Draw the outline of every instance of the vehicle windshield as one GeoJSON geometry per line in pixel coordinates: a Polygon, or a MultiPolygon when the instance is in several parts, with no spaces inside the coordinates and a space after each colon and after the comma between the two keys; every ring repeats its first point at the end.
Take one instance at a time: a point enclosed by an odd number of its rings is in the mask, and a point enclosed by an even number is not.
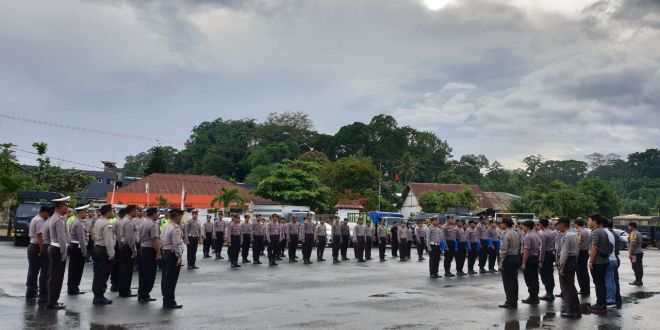
{"type": "Polygon", "coordinates": [[[35,216],[38,212],[40,210],[41,206],[40,204],[20,204],[16,212],[16,217],[25,218],[31,218],[35,216]]]}
{"type": "Polygon", "coordinates": [[[395,217],[384,217],[380,219],[384,221],[387,227],[391,227],[395,222],[400,224],[404,219],[403,218],[395,217]]]}

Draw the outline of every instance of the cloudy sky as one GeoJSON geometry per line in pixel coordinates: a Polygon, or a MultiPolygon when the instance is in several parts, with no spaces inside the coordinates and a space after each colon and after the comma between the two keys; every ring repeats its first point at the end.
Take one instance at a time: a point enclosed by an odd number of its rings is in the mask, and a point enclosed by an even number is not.
{"type": "MultiPolygon", "coordinates": [[[[527,155],[540,153],[552,159],[582,158],[585,154],[597,152],[622,154],[660,146],[660,0],[325,0],[216,0],[177,1],[63,0],[0,1],[0,114],[185,142],[194,124],[219,117],[232,120],[248,117],[263,120],[269,112],[302,110],[310,114],[319,132],[331,133],[352,121],[367,121],[378,113],[392,114],[400,123],[436,133],[453,147],[455,156],[478,152],[513,168],[527,155]]],[[[33,141],[48,141],[52,156],[94,165],[105,159],[123,163],[124,156],[151,148],[153,142],[112,137],[0,118],[0,142],[13,142],[28,151],[33,141]]],[[[18,152],[19,160],[30,163],[32,155],[18,152]]]]}

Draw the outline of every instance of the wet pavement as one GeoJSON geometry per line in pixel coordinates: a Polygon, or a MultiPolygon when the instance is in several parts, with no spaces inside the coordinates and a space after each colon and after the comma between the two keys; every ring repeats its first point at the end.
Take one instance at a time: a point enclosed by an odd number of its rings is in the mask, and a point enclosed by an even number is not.
{"type": "MultiPolygon", "coordinates": [[[[182,269],[177,290],[177,301],[185,306],[180,310],[169,311],[160,309],[160,277],[152,294],[158,301],[145,305],[137,303],[136,298],[119,298],[114,292],[107,295],[115,304],[101,307],[91,305],[92,264],[87,264],[80,289],[89,292],[80,296],[66,296],[66,276],[61,301],[68,306],[65,311],[52,311],[25,301],[26,249],[7,242],[0,242],[0,329],[177,329],[255,329],[278,328],[299,329],[448,329],[554,329],[579,328],[590,329],[659,329],[660,317],[657,307],[660,302],[660,250],[646,250],[644,287],[632,287],[627,284],[633,277],[629,262],[624,260],[620,269],[621,289],[624,305],[620,310],[610,309],[606,315],[585,315],[579,320],[562,319],[559,315],[561,300],[556,298],[554,303],[541,302],[538,306],[519,305],[517,310],[503,310],[496,307],[505,300],[499,274],[488,274],[435,280],[428,278],[428,262],[390,260],[383,263],[376,261],[359,264],[352,260],[337,266],[328,261],[307,266],[300,263],[281,262],[277,267],[247,264],[239,269],[230,269],[227,260],[198,259],[199,270],[182,269]]],[[[520,299],[526,298],[526,287],[520,275],[520,299]]],[[[582,304],[596,299],[592,288],[592,297],[582,298],[582,304]]],[[[133,281],[134,292],[137,288],[137,273],[133,281]]]]}

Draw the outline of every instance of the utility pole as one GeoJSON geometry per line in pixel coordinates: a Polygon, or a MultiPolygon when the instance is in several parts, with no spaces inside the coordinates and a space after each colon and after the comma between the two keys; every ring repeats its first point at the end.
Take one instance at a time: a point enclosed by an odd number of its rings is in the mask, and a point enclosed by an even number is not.
{"type": "Polygon", "coordinates": [[[382,161],[379,161],[379,172],[378,191],[378,211],[381,211],[381,195],[382,169],[382,161]]]}

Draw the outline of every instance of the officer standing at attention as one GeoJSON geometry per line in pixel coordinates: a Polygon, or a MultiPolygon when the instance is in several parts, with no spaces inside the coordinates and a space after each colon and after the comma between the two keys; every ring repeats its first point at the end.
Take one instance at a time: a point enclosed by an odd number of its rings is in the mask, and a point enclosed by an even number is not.
{"type": "Polygon", "coordinates": [[[149,296],[153,288],[156,276],[158,263],[161,258],[161,249],[159,227],[157,223],[158,217],[158,209],[153,207],[146,210],[147,220],[143,222],[139,229],[140,235],[140,260],[139,275],[138,302],[145,303],[156,300],[149,296]]]}
{"type": "Polygon", "coordinates": [[[226,233],[226,239],[229,243],[229,260],[232,268],[237,268],[242,266],[238,264],[238,260],[242,243],[242,234],[241,229],[240,218],[237,214],[232,217],[232,222],[227,226],[226,233]]]}
{"type": "Polygon", "coordinates": [[[221,255],[222,249],[224,245],[224,241],[225,236],[224,234],[226,225],[223,219],[223,214],[219,213],[215,219],[213,227],[214,235],[213,237],[215,246],[215,252],[216,256],[215,259],[225,259],[221,255]]]}
{"type": "Polygon", "coordinates": [[[90,205],[85,205],[75,209],[77,215],[71,224],[69,229],[70,241],[68,251],[69,259],[67,289],[68,295],[75,295],[84,294],[84,291],[80,291],[79,287],[83,273],[86,257],[87,259],[87,245],[88,229],[84,221],[87,217],[87,209],[90,205]]]}
{"type": "Polygon", "coordinates": [[[206,216],[207,220],[203,225],[204,238],[203,245],[203,258],[211,258],[210,252],[213,241],[214,231],[214,225],[212,221],[212,217],[210,214],[206,216]]]}
{"type": "Polygon", "coordinates": [[[398,226],[397,222],[394,222],[391,229],[391,249],[392,257],[399,257],[398,253],[399,247],[398,230],[398,226]]]}
{"type": "Polygon", "coordinates": [[[387,238],[387,228],[384,221],[383,220],[379,220],[379,224],[376,230],[376,235],[378,240],[379,254],[380,262],[382,262],[386,261],[385,256],[386,252],[387,238]]]}
{"type": "Polygon", "coordinates": [[[198,210],[193,210],[191,219],[185,222],[184,231],[185,243],[187,247],[187,269],[200,269],[196,265],[196,255],[199,241],[204,235],[202,227],[198,219],[198,210]]]}
{"type": "Polygon", "coordinates": [[[260,214],[256,214],[256,222],[252,226],[252,240],[253,244],[252,248],[253,256],[253,264],[262,264],[260,261],[261,251],[263,250],[264,242],[264,238],[266,234],[265,228],[263,223],[263,219],[260,214]]]}
{"type": "Polygon", "coordinates": [[[469,244],[467,240],[467,236],[465,232],[464,225],[464,221],[460,218],[457,223],[456,234],[457,247],[456,254],[456,268],[458,276],[464,276],[468,274],[463,271],[467,252],[469,248],[469,244]]]}
{"type": "Polygon", "coordinates": [[[411,251],[413,240],[413,231],[411,227],[409,222],[406,223],[407,238],[408,236],[406,247],[406,259],[409,260],[411,256],[411,251]]]}
{"type": "Polygon", "coordinates": [[[475,221],[471,220],[465,234],[469,245],[468,254],[468,274],[473,275],[478,273],[474,271],[474,265],[480,251],[480,243],[479,234],[476,225],[475,221]]]}
{"type": "Polygon", "coordinates": [[[456,227],[454,223],[453,219],[451,215],[446,215],[446,222],[443,228],[443,234],[444,234],[447,246],[446,249],[444,262],[445,276],[448,277],[452,277],[456,276],[451,272],[451,265],[455,255],[456,233],[456,227]]]}
{"type": "Polygon", "coordinates": [[[497,263],[497,258],[499,254],[500,244],[499,234],[498,230],[498,226],[494,220],[489,220],[490,226],[488,230],[488,236],[487,241],[491,244],[488,248],[488,256],[489,272],[493,273],[497,271],[495,267],[497,263]]]}
{"type": "Polygon", "coordinates": [[[271,215],[269,223],[266,226],[266,234],[268,245],[268,252],[269,266],[275,266],[279,265],[276,262],[279,251],[280,231],[280,227],[276,214],[271,215]]]}
{"type": "Polygon", "coordinates": [[[321,218],[319,224],[315,227],[314,234],[314,240],[317,247],[317,262],[326,261],[323,256],[327,241],[327,235],[325,219],[321,218]]]}
{"type": "Polygon", "coordinates": [[[354,228],[354,243],[356,246],[356,254],[357,262],[365,262],[364,258],[365,238],[366,232],[366,228],[363,223],[365,222],[361,219],[359,219],[356,226],[354,228]]]}
{"type": "Polygon", "coordinates": [[[429,255],[429,264],[430,278],[438,278],[442,277],[438,274],[439,270],[439,264],[442,252],[446,244],[445,242],[443,230],[439,226],[439,222],[437,217],[431,217],[431,225],[427,229],[426,238],[427,236],[427,251],[429,255]]]}
{"type": "Polygon", "coordinates": [[[40,289],[39,294],[38,303],[46,303],[48,298],[48,282],[50,275],[50,265],[48,253],[51,241],[50,236],[50,221],[54,213],[54,208],[49,206],[48,216],[41,227],[41,232],[43,239],[43,243],[40,249],[41,274],[39,279],[39,283],[40,289]]]}
{"type": "Polygon", "coordinates": [[[486,220],[484,216],[480,216],[479,220],[479,224],[476,226],[478,235],[480,241],[480,245],[479,262],[478,261],[479,269],[479,274],[488,273],[488,272],[485,268],[488,261],[489,248],[488,239],[488,225],[486,224],[486,220]]]}
{"type": "Polygon", "coordinates": [[[314,234],[315,232],[313,223],[311,221],[311,217],[307,216],[304,221],[300,228],[300,236],[302,243],[302,248],[304,264],[307,265],[312,264],[311,259],[310,261],[314,243],[314,234]]]}
{"type": "Polygon", "coordinates": [[[121,253],[120,248],[121,236],[120,231],[123,223],[125,219],[127,207],[123,209],[119,209],[116,216],[113,213],[113,218],[107,220],[112,224],[112,228],[115,236],[115,258],[112,264],[112,268],[110,278],[111,285],[110,290],[111,292],[115,292],[119,291],[120,284],[121,280],[120,272],[121,262],[121,253]]]}
{"type": "Polygon", "coordinates": [[[339,253],[341,246],[341,226],[339,221],[339,217],[335,217],[335,218],[331,227],[332,241],[332,250],[333,264],[337,264],[340,263],[339,258],[339,253]]]}
{"type": "Polygon", "coordinates": [[[542,282],[546,290],[546,295],[540,298],[541,300],[554,301],[554,268],[556,259],[555,258],[555,243],[557,240],[557,232],[549,228],[549,220],[544,218],[539,220],[539,224],[541,228],[540,237],[542,241],[542,249],[540,258],[539,269],[542,282]]]}
{"type": "Polygon", "coordinates": [[[30,221],[28,233],[30,243],[27,250],[28,264],[28,271],[26,284],[27,288],[26,295],[26,299],[33,299],[37,297],[38,291],[47,292],[45,281],[47,270],[41,268],[40,250],[43,244],[43,227],[49,215],[49,211],[50,207],[42,205],[37,215],[30,221]]]}
{"type": "Polygon", "coordinates": [[[92,286],[92,290],[94,295],[93,305],[105,305],[113,303],[110,299],[105,298],[104,294],[107,288],[107,282],[111,272],[113,263],[115,256],[115,235],[111,223],[107,220],[114,216],[111,205],[107,204],[100,208],[101,217],[96,221],[93,229],[95,238],[94,257],[94,274],[92,286]]]}
{"type": "Polygon", "coordinates": [[[418,221],[417,226],[415,227],[416,241],[417,242],[415,242],[418,254],[418,261],[424,261],[423,254],[424,250],[427,249],[426,238],[426,227],[422,221],[418,221]]]}
{"type": "Polygon", "coordinates": [[[119,231],[120,237],[120,258],[119,281],[118,291],[120,297],[135,297],[136,295],[131,292],[131,286],[134,269],[134,260],[137,256],[136,229],[134,219],[137,215],[137,206],[133,205],[128,205],[125,210],[125,215],[120,225],[119,231]]]}
{"type": "Polygon", "coordinates": [[[559,270],[559,281],[562,294],[563,305],[561,316],[571,318],[581,318],[580,303],[574,281],[577,259],[579,252],[579,245],[577,241],[577,235],[573,232],[567,232],[570,228],[570,219],[561,216],[558,221],[556,228],[559,232],[565,234],[559,246],[558,254],[559,254],[558,266],[559,270]]]}
{"type": "Polygon", "coordinates": [[[248,259],[251,242],[252,234],[252,225],[250,222],[250,216],[245,214],[244,221],[240,227],[242,238],[241,249],[242,263],[249,263],[252,262],[248,259]]]}
{"type": "Polygon", "coordinates": [[[283,257],[285,257],[285,250],[286,252],[288,247],[287,243],[288,231],[289,223],[286,222],[286,219],[280,216],[277,216],[278,221],[280,225],[280,244],[278,253],[277,258],[277,260],[282,260],[283,257]]]}
{"type": "Polygon", "coordinates": [[[539,266],[539,257],[541,246],[541,238],[534,231],[534,222],[530,220],[523,223],[523,231],[525,235],[523,243],[523,248],[522,267],[525,283],[528,288],[529,296],[527,299],[523,299],[522,302],[532,305],[539,305],[539,278],[538,274],[539,266]]]}
{"type": "Polygon", "coordinates": [[[365,233],[365,260],[370,261],[368,260],[372,260],[371,255],[374,234],[374,229],[372,226],[372,222],[370,219],[366,220],[365,233]]]}
{"type": "Polygon", "coordinates": [[[402,223],[402,224],[398,229],[397,233],[398,239],[398,244],[400,248],[399,254],[400,260],[400,261],[404,261],[408,260],[407,249],[407,240],[410,239],[407,234],[408,233],[406,227],[406,225],[402,223]]]}
{"type": "Polygon", "coordinates": [[[643,266],[642,261],[643,257],[642,240],[642,236],[637,229],[638,226],[636,222],[630,222],[628,226],[629,231],[628,242],[628,252],[632,267],[635,277],[635,281],[629,283],[630,285],[637,286],[643,286],[643,266]]]}
{"type": "Polygon", "coordinates": [[[579,244],[580,252],[577,260],[576,271],[577,280],[580,287],[580,295],[585,296],[590,296],[590,278],[588,266],[591,230],[585,226],[585,223],[583,219],[577,219],[575,222],[578,244],[579,244]]]}
{"type": "Polygon", "coordinates": [[[351,259],[347,258],[347,253],[349,245],[350,239],[350,230],[348,224],[348,219],[344,218],[343,222],[340,224],[341,246],[341,251],[342,261],[347,261],[351,259]]]}
{"type": "Polygon", "coordinates": [[[88,213],[86,221],[83,221],[86,223],[86,227],[88,231],[88,240],[87,249],[88,253],[87,255],[86,262],[91,262],[91,259],[94,254],[94,235],[93,230],[95,222],[98,218],[98,214],[96,209],[90,206],[88,209],[88,213]]]}
{"type": "Polygon", "coordinates": [[[182,308],[182,305],[177,304],[175,297],[175,290],[182,265],[182,256],[184,248],[183,235],[181,228],[181,223],[183,215],[183,211],[178,209],[171,209],[171,220],[165,228],[161,235],[161,240],[163,247],[163,269],[161,279],[161,291],[163,298],[163,308],[172,309],[182,308]]]}
{"type": "Polygon", "coordinates": [[[49,222],[50,244],[48,251],[50,270],[49,269],[47,309],[64,309],[66,306],[58,302],[60,295],[66,266],[68,238],[66,232],[66,220],[65,215],[67,214],[70,197],[66,197],[52,200],[53,206],[55,211],[49,222]]]}
{"type": "Polygon", "coordinates": [[[300,226],[297,222],[297,217],[292,215],[291,222],[287,224],[287,238],[288,252],[289,262],[297,262],[297,248],[299,240],[300,226]]]}
{"type": "Polygon", "coordinates": [[[505,303],[497,306],[501,308],[512,309],[517,308],[518,292],[518,276],[520,245],[520,240],[518,235],[513,229],[513,221],[509,218],[504,218],[500,225],[502,230],[505,230],[505,232],[500,252],[499,272],[501,273],[506,299],[505,303]]]}

